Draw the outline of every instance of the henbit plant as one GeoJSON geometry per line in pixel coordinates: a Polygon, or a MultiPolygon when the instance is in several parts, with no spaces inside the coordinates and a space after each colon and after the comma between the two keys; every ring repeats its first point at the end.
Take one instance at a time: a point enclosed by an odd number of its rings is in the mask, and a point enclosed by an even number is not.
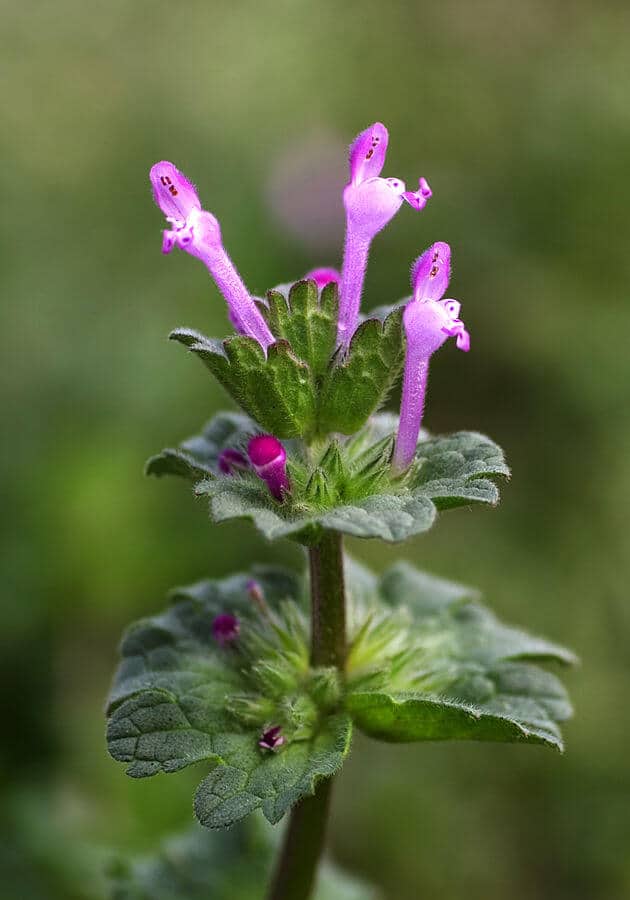
{"type": "MultiPolygon", "coordinates": [[[[343,534],[396,542],[430,529],[438,511],[471,504],[496,505],[499,495],[494,479],[510,474],[499,447],[482,434],[466,432],[434,437],[421,429],[430,357],[451,335],[465,352],[471,344],[455,300],[443,298],[450,278],[450,247],[435,242],[412,266],[412,298],[360,320],[359,306],[371,241],[404,203],[421,210],[432,193],[423,178],[417,192],[407,192],[402,180],[380,178],[388,141],[387,129],[378,123],[357,136],[350,149],[350,182],[344,192],[347,232],[342,273],[319,268],[294,285],[273,288],[262,301],[249,293],[223,246],[218,220],[202,208],[195,188],[170,162],[157,163],[150,172],[155,200],[171,225],[164,235],[163,252],[177,246],[204,262],[225,298],[237,334],[219,342],[190,329],[178,329],[170,336],[198,356],[243,411],[218,414],[197,435],[149,460],[148,474],[180,476],[193,482],[196,496],[207,497],[214,522],[247,518],[269,539],[287,537],[305,546],[309,564],[306,576],[264,565],[223,580],[207,580],[174,591],[167,611],[133,625],[126,633],[108,707],[108,748],[134,778],[175,771],[204,760],[210,769],[195,793],[194,808],[198,822],[210,829],[228,828],[258,809],[273,825],[290,813],[267,897],[292,900],[311,896],[323,844],[333,778],[349,752],[353,728],[382,741],[475,740],[531,743],[563,749],[559,725],[572,711],[560,681],[537,663],[572,663],[573,655],[562,647],[500,623],[480,601],[476,591],[399,563],[379,577],[343,555],[343,534]],[[379,411],[402,370],[404,375],[400,417],[379,411]]],[[[232,896],[213,873],[192,884],[201,853],[223,853],[205,839],[183,842],[177,865],[184,876],[168,897],[232,896]]],[[[157,860],[150,869],[129,868],[117,874],[116,898],[160,897],[157,860]]],[[[329,875],[317,887],[317,896],[374,896],[364,885],[327,887],[329,875]]],[[[247,840],[232,841],[229,852],[247,857],[247,840]]]]}

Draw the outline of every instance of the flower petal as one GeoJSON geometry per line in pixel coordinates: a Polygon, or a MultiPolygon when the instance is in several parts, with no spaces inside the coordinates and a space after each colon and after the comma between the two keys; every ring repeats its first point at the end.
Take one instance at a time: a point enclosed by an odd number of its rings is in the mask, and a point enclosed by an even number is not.
{"type": "Polygon", "coordinates": [[[382,123],[377,122],[359,134],[354,140],[350,147],[349,158],[351,182],[356,185],[369,178],[379,176],[384,165],[388,143],[388,131],[382,123]]]}
{"type": "Polygon", "coordinates": [[[151,168],[150,177],[155,201],[169,222],[173,223],[178,228],[183,227],[191,211],[201,209],[200,201],[194,186],[171,162],[162,161],[157,163],[151,168]]]}
{"type": "Polygon", "coordinates": [[[451,255],[450,246],[444,242],[436,242],[419,256],[412,266],[411,275],[411,281],[414,292],[414,299],[419,301],[432,300],[438,300],[444,295],[450,279],[450,259],[451,255]]]}
{"type": "Polygon", "coordinates": [[[414,209],[419,210],[423,209],[432,195],[432,191],[428,183],[425,178],[421,177],[419,180],[419,186],[417,192],[404,192],[403,197],[414,209]]]}

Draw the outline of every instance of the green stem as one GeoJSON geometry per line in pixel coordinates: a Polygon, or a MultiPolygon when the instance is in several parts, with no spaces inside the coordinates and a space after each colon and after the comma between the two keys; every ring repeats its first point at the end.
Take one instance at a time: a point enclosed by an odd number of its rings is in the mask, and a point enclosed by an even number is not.
{"type": "Polygon", "coordinates": [[[345,668],[346,647],[345,594],[342,535],[336,532],[326,531],[319,543],[310,549],[309,554],[310,567],[312,634],[311,661],[314,666],[334,666],[341,670],[345,668]]]}
{"type": "MultiPolygon", "coordinates": [[[[324,846],[332,784],[331,777],[321,780],[313,796],[305,799],[293,807],[267,900],[308,900],[314,888],[317,868],[324,846]]],[[[314,666],[334,666],[343,671],[346,657],[345,602],[342,537],[334,532],[324,532],[320,542],[309,549],[311,590],[312,637],[311,661],[314,666]]]]}

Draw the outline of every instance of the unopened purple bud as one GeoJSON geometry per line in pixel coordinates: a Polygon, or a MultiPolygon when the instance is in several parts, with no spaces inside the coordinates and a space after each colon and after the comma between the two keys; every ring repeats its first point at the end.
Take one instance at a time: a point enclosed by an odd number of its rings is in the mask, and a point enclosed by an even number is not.
{"type": "Polygon", "coordinates": [[[450,279],[451,263],[451,255],[450,246],[444,242],[436,242],[419,256],[412,265],[411,276],[414,300],[439,300],[444,296],[450,279]]]}
{"type": "Polygon", "coordinates": [[[227,448],[220,453],[218,460],[218,465],[219,471],[223,474],[230,476],[240,471],[248,470],[249,464],[243,453],[233,448],[227,448]]]}
{"type": "Polygon", "coordinates": [[[248,456],[254,470],[259,477],[266,482],[270,492],[275,499],[282,502],[290,489],[290,484],[286,467],[286,450],[279,440],[271,435],[257,435],[250,440],[248,446],[248,456]]]}
{"type": "Polygon", "coordinates": [[[224,646],[232,642],[238,637],[240,630],[240,622],[234,615],[227,613],[221,613],[212,621],[212,635],[219,645],[224,646]]]}
{"type": "Polygon", "coordinates": [[[259,747],[265,750],[275,752],[287,741],[281,733],[281,726],[273,726],[265,730],[264,730],[258,742],[259,747]]]}
{"type": "Polygon", "coordinates": [[[264,592],[261,583],[253,579],[249,579],[246,585],[247,592],[252,601],[261,609],[266,609],[266,604],[264,592]]]}
{"type": "Polygon", "coordinates": [[[150,177],[155,201],[174,228],[165,231],[163,237],[162,252],[168,254],[176,246],[201,260],[208,269],[229,307],[230,319],[238,332],[253,338],[259,342],[265,351],[275,339],[223,245],[219,223],[212,214],[202,209],[195,188],[171,162],[163,161],[152,166],[150,177]]]}
{"type": "Polygon", "coordinates": [[[311,270],[304,277],[308,279],[314,280],[320,290],[321,289],[330,283],[339,283],[341,277],[339,272],[333,268],[325,267],[322,267],[311,270]]]}

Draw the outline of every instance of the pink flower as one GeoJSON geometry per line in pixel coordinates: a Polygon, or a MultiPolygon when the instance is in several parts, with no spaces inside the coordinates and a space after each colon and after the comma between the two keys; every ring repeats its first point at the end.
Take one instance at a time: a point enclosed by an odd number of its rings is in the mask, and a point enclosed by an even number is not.
{"type": "Polygon", "coordinates": [[[412,268],[413,300],[404,308],[403,321],[406,339],[406,353],[399,427],[392,465],[395,472],[400,473],[408,468],[414,457],[424,409],[430,357],[451,336],[456,338],[457,348],[467,352],[470,347],[470,337],[459,315],[461,306],[456,300],[442,298],[448,286],[450,274],[450,246],[439,241],[418,257],[412,268]]]}
{"type": "Polygon", "coordinates": [[[253,469],[260,478],[265,481],[272,496],[281,503],[290,489],[290,485],[286,465],[286,450],[279,440],[271,435],[257,435],[250,440],[248,446],[248,456],[253,469]]]}
{"type": "Polygon", "coordinates": [[[164,231],[163,237],[162,252],[168,254],[176,246],[199,259],[205,264],[227,302],[231,321],[238,332],[256,339],[265,350],[274,340],[273,336],[223,245],[219,223],[212,214],[202,209],[196,190],[190,181],[170,162],[162,161],[152,167],[150,177],[155,201],[172,227],[164,231]]]}
{"type": "Polygon", "coordinates": [[[382,123],[376,123],[359,134],[350,147],[349,159],[351,180],[344,190],[343,196],[346,213],[346,234],[340,293],[340,310],[338,326],[338,339],[340,344],[348,344],[357,326],[361,297],[371,242],[375,235],[385,227],[405,201],[418,210],[423,208],[431,195],[431,191],[425,179],[421,178],[418,191],[408,193],[404,182],[397,178],[381,178],[380,174],[384,165],[388,142],[388,131],[382,123]]]}

